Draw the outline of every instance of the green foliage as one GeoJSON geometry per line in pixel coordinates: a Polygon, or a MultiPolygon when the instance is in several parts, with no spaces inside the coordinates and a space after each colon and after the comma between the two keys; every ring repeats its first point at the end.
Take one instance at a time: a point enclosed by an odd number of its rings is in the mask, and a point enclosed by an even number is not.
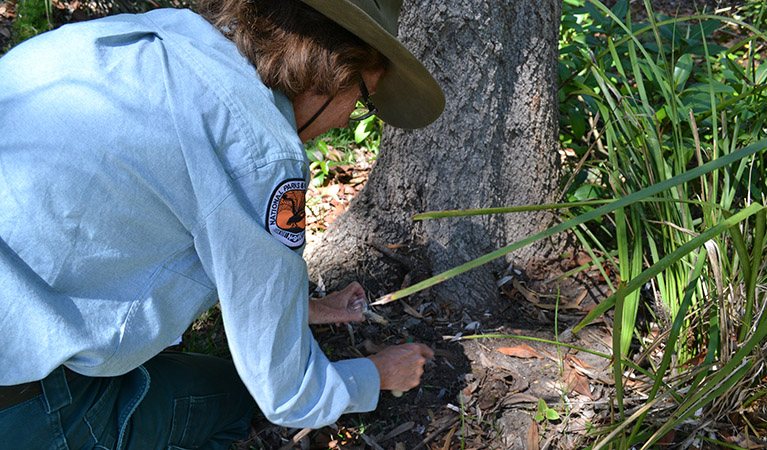
{"type": "Polygon", "coordinates": [[[538,409],[536,414],[534,417],[534,421],[541,422],[545,420],[551,421],[555,421],[560,419],[559,413],[554,409],[549,407],[546,403],[543,398],[539,398],[538,405],[538,409]]]}
{"type": "Polygon", "coordinates": [[[738,7],[738,12],[744,21],[751,23],[758,29],[763,29],[767,28],[767,0],[746,0],[743,4],[738,7]]]}
{"type": "Polygon", "coordinates": [[[143,13],[158,8],[186,8],[191,6],[192,0],[90,0],[89,7],[96,17],[125,13],[143,13]]]}
{"type": "Polygon", "coordinates": [[[333,168],[339,166],[353,165],[359,162],[358,158],[363,157],[355,150],[366,149],[365,154],[372,155],[369,159],[374,160],[377,155],[383,127],[383,122],[374,116],[357,123],[350,122],[352,126],[345,128],[338,128],[332,129],[318,138],[306,143],[305,147],[312,174],[312,184],[316,186],[324,185],[332,179],[335,174],[333,168]]]}
{"type": "MultiPolygon", "coordinates": [[[[0,56],[16,45],[32,37],[55,28],[68,20],[65,13],[53,7],[57,0],[19,0],[16,4],[17,14],[12,25],[11,43],[5,48],[0,49],[0,56]]],[[[191,0],[96,0],[86,2],[81,11],[85,12],[89,18],[95,18],[122,13],[141,13],[157,8],[182,8],[191,6],[191,0]]]]}
{"type": "Polygon", "coordinates": [[[51,20],[52,14],[52,7],[51,0],[22,0],[17,3],[17,16],[13,23],[13,45],[16,45],[30,38],[53,28],[51,20]]]}
{"type": "MultiPolygon", "coordinates": [[[[717,45],[714,34],[726,19],[702,14],[693,20],[652,16],[650,9],[650,24],[625,22],[619,18],[623,15],[630,19],[626,1],[622,0],[611,11],[595,1],[572,9],[573,15],[580,18],[579,30],[586,35],[570,39],[561,72],[569,77],[563,81],[564,111],[579,110],[591,122],[593,134],[581,134],[578,125],[563,123],[564,131],[576,153],[584,156],[585,173],[610,191],[613,198],[624,196],[643,187],[666,180],[712,158],[759,140],[764,136],[765,116],[761,107],[765,99],[763,78],[764,70],[756,65],[752,54],[746,48],[751,42],[729,48],[717,45]]],[[[747,161],[741,161],[737,171],[714,172],[712,179],[686,184],[662,195],[664,203],[631,205],[626,211],[617,211],[614,231],[599,227],[618,246],[620,279],[629,280],[641,273],[644,259],[655,263],[690,240],[695,230],[721,221],[723,212],[761,199],[763,188],[760,168],[751,167],[752,178],[744,179],[747,161]],[[709,202],[709,206],[693,207],[688,202],[698,199],[709,202]],[[747,191],[745,203],[736,203],[747,191]],[[711,181],[724,183],[721,188],[711,181]]],[[[657,279],[659,293],[671,316],[676,313],[686,285],[685,265],[692,264],[690,260],[657,279]]],[[[637,291],[626,298],[621,354],[628,353],[639,300],[637,291]]],[[[581,200],[578,183],[572,183],[568,199],[581,200]]],[[[681,351],[700,352],[706,344],[700,340],[695,348],[681,351]]],[[[588,246],[602,243],[583,243],[588,246]]]]}

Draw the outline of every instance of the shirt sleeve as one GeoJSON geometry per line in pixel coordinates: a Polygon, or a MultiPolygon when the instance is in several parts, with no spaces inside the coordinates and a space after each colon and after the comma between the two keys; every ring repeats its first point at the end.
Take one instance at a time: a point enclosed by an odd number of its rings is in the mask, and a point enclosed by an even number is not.
{"type": "Polygon", "coordinates": [[[308,325],[308,281],[306,265],[300,254],[279,241],[268,232],[264,224],[271,192],[281,181],[302,173],[301,162],[288,160],[271,163],[237,179],[235,189],[208,215],[195,235],[195,246],[207,271],[215,281],[221,305],[224,324],[232,356],[238,372],[265,416],[271,422],[289,427],[316,428],[335,422],[341,414],[374,410],[377,404],[380,382],[376,367],[367,357],[330,363],[313,337],[308,325]]]}

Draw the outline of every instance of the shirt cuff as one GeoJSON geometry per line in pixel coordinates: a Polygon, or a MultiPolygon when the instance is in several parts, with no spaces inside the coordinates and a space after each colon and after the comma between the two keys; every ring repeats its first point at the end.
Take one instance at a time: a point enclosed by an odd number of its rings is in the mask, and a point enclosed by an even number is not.
{"type": "Polygon", "coordinates": [[[332,363],[334,367],[343,379],[345,383],[351,399],[356,400],[347,407],[345,413],[367,412],[375,409],[379,398],[380,384],[380,380],[378,371],[374,363],[369,358],[357,358],[344,360],[332,363]]]}

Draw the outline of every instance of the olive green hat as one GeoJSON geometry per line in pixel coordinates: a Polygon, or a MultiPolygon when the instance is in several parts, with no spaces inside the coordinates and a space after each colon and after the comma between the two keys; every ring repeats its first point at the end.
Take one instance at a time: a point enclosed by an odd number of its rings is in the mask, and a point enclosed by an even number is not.
{"type": "Polygon", "coordinates": [[[413,129],[425,127],[439,117],[445,106],[444,94],[436,81],[422,64],[397,40],[398,18],[402,0],[301,0],[305,3],[375,48],[388,59],[389,63],[386,73],[380,80],[376,88],[376,93],[370,97],[378,110],[377,116],[387,123],[398,128],[413,129]]]}

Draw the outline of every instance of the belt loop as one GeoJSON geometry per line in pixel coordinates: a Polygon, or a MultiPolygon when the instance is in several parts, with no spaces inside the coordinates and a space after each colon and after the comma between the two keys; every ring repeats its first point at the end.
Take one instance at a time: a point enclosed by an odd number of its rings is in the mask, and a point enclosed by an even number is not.
{"type": "Polygon", "coordinates": [[[45,378],[41,381],[47,414],[55,412],[64,407],[72,404],[72,397],[68,385],[63,367],[61,365],[45,378]]]}
{"type": "Polygon", "coordinates": [[[117,446],[114,448],[119,449],[123,448],[126,429],[129,421],[138,406],[146,395],[149,389],[151,381],[150,375],[147,369],[143,365],[126,374],[123,378],[125,383],[130,384],[130,390],[126,389],[124,393],[129,393],[130,397],[125,400],[127,400],[126,407],[120,414],[118,421],[119,432],[117,446]]]}

